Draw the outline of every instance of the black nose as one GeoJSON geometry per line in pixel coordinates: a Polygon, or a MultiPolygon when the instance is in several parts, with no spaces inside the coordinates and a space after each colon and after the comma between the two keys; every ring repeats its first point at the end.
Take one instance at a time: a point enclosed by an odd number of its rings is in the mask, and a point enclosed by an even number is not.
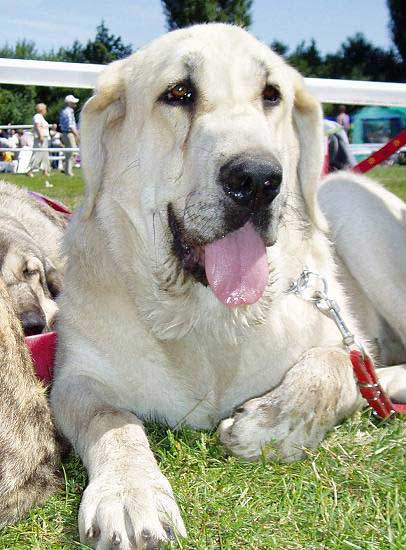
{"type": "Polygon", "coordinates": [[[276,197],[279,193],[282,180],[282,168],[279,162],[273,156],[268,153],[243,154],[233,158],[221,167],[219,176],[221,184],[226,194],[239,205],[255,210],[269,205],[276,197]]]}
{"type": "Polygon", "coordinates": [[[25,336],[29,336],[42,333],[46,325],[45,317],[42,312],[32,311],[26,311],[21,314],[20,317],[25,336]]]}

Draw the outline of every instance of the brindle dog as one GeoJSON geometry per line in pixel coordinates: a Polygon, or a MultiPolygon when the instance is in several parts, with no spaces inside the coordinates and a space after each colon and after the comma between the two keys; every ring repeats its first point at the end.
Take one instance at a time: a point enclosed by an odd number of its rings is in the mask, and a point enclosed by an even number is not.
{"type": "Polygon", "coordinates": [[[56,442],[53,424],[44,387],[36,378],[30,356],[24,341],[22,329],[11,302],[10,297],[2,280],[0,279],[0,453],[0,528],[21,519],[33,505],[41,503],[55,491],[59,484],[59,477],[57,473],[59,458],[58,446],[56,442]]]}
{"type": "Polygon", "coordinates": [[[0,182],[0,275],[5,283],[26,336],[48,331],[52,328],[58,308],[54,300],[62,289],[65,260],[61,252],[61,243],[67,223],[66,217],[46,204],[37,200],[26,191],[8,183],[0,182]]]}

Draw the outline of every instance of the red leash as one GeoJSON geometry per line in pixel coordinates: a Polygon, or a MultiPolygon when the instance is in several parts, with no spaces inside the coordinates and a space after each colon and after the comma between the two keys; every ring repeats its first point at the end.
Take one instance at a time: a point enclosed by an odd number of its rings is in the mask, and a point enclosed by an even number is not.
{"type": "Polygon", "coordinates": [[[374,367],[370,357],[357,350],[350,350],[350,357],[357,380],[359,389],[362,396],[375,411],[380,418],[385,419],[389,418],[395,411],[396,407],[382,389],[378,382],[374,367]]]}
{"type": "Polygon", "coordinates": [[[357,342],[354,336],[349,330],[340,314],[340,309],[336,302],[327,296],[327,281],[318,274],[305,269],[288,291],[295,293],[305,300],[313,302],[322,313],[334,321],[342,336],[344,345],[348,350],[354,373],[361,395],[375,412],[377,416],[383,420],[390,418],[394,413],[406,413],[406,404],[393,404],[379,383],[373,363],[361,344],[357,342]]]}

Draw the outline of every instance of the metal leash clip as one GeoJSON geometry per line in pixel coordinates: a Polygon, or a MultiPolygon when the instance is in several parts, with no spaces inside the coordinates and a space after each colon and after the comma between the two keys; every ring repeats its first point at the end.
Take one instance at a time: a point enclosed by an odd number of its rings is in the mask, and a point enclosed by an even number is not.
{"type": "Polygon", "coordinates": [[[345,346],[349,352],[350,358],[361,394],[368,402],[378,416],[383,419],[391,417],[395,411],[392,403],[378,382],[375,370],[371,359],[367,354],[363,346],[356,339],[345,323],[340,313],[340,309],[337,303],[328,297],[328,286],[326,280],[320,275],[305,268],[297,280],[292,283],[288,291],[296,294],[305,300],[314,303],[322,314],[333,320],[340,332],[345,346]]]}
{"type": "Polygon", "coordinates": [[[303,299],[314,303],[318,307],[319,311],[334,321],[342,336],[343,342],[347,349],[353,349],[355,348],[361,352],[364,357],[365,351],[362,345],[356,341],[355,337],[345,323],[340,313],[340,308],[336,302],[328,297],[328,285],[326,280],[320,275],[305,268],[297,280],[292,283],[289,291],[298,295],[303,299]]]}

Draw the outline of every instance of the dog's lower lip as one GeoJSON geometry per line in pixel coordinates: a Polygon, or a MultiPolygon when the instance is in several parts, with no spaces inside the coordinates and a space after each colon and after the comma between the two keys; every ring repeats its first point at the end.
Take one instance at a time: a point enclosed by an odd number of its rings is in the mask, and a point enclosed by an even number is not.
{"type": "Polygon", "coordinates": [[[178,259],[184,272],[194,277],[196,281],[208,287],[208,282],[206,277],[204,263],[204,246],[194,245],[188,242],[187,241],[182,230],[181,224],[177,219],[172,205],[170,203],[167,208],[168,212],[168,221],[173,240],[173,250],[175,255],[178,259]]]}
{"type": "MultiPolygon", "coordinates": [[[[204,246],[210,242],[196,244],[189,241],[182,226],[182,222],[177,219],[173,206],[170,202],[167,208],[168,218],[168,222],[171,232],[173,240],[172,246],[174,254],[177,258],[184,272],[189,275],[193,276],[196,281],[208,287],[208,282],[205,270],[205,253],[204,246]]],[[[264,238],[261,231],[259,231],[266,247],[272,246],[275,241],[264,238]]],[[[217,236],[216,240],[226,237],[226,233],[217,236]]],[[[239,225],[231,230],[239,229],[239,225]]],[[[244,220],[243,226],[249,220],[244,220]]]]}

